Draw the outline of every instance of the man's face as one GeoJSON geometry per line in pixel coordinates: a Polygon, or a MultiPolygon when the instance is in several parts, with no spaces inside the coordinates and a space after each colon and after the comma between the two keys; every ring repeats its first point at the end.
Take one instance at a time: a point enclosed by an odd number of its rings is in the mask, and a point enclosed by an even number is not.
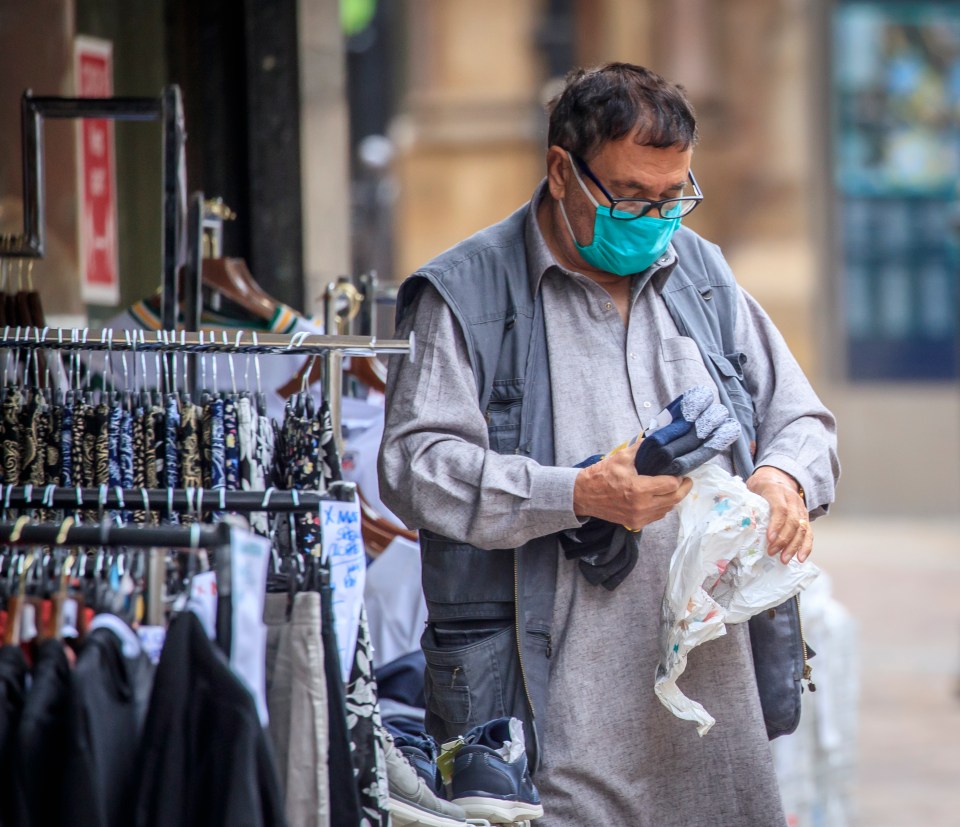
{"type": "MultiPolygon", "coordinates": [[[[594,175],[613,198],[637,198],[655,201],[690,194],[689,173],[693,152],[692,148],[682,150],[674,147],[660,148],[638,145],[631,136],[615,142],[607,142],[595,156],[585,159],[594,175]]],[[[592,242],[594,221],[596,209],[578,182],[572,170],[570,156],[561,147],[553,146],[548,151],[548,177],[551,194],[557,201],[562,198],[578,243],[585,246],[592,242]]],[[[588,176],[581,175],[583,186],[588,188],[600,207],[609,206],[610,200],[588,176]]]]}

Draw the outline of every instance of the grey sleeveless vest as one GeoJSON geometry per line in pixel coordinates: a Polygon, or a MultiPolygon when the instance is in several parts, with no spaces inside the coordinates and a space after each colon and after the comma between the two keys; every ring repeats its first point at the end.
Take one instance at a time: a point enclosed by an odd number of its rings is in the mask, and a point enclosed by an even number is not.
{"type": "MultiPolygon", "coordinates": [[[[540,764],[536,717],[545,713],[557,566],[557,542],[554,536],[541,537],[515,549],[483,550],[424,530],[421,534],[423,587],[431,623],[458,621],[511,621],[512,635],[492,624],[490,639],[459,650],[436,650],[425,645],[428,730],[440,739],[451,738],[495,717],[511,715],[524,720],[532,768],[540,764]]],[[[478,406],[486,415],[491,450],[501,453],[521,453],[544,465],[554,465],[553,413],[542,296],[530,294],[524,235],[529,203],[501,222],[478,233],[429,262],[403,282],[397,298],[397,322],[404,318],[424,284],[433,284],[450,308],[463,331],[478,390],[478,406]]],[[[672,240],[678,258],[660,294],[683,335],[693,338],[701,348],[706,366],[719,390],[720,399],[743,425],[744,437],[736,446],[735,465],[744,478],[753,471],[748,442],[755,437],[754,407],[743,384],[742,355],[734,352],[733,337],[737,306],[737,284],[717,248],[682,226],[672,240]]]]}

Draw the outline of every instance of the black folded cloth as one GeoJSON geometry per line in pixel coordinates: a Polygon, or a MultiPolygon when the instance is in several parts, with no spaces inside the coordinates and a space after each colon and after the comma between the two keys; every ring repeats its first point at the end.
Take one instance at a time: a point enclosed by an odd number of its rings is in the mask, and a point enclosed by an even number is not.
{"type": "MultiPolygon", "coordinates": [[[[713,402],[713,392],[702,386],[696,386],[683,393],[667,406],[649,423],[635,458],[637,474],[684,476],[730,446],[740,436],[740,426],[723,405],[713,402]]],[[[637,542],[628,542],[629,529],[591,516],[580,527],[560,532],[559,541],[567,559],[578,559],[581,572],[592,585],[601,585],[611,591],[620,585],[636,565],[638,557],[637,542]]],[[[595,454],[579,463],[574,467],[586,467],[604,459],[603,455],[595,454]]]]}

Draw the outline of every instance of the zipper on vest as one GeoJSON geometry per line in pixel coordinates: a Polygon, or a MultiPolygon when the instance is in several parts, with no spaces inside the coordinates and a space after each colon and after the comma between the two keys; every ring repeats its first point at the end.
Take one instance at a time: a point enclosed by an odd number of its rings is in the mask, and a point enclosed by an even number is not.
{"type": "Polygon", "coordinates": [[[807,682],[808,689],[812,692],[816,692],[816,686],[812,681],[812,668],[808,661],[808,650],[803,630],[802,615],[800,608],[800,604],[799,593],[795,597],[802,648],[803,664],[802,679],[807,682]]]}
{"type": "Polygon", "coordinates": [[[535,717],[535,711],[529,689],[523,656],[523,650],[521,634],[519,594],[519,562],[518,560],[519,550],[515,550],[514,555],[514,586],[515,608],[515,629],[517,645],[519,667],[525,695],[531,712],[531,716],[535,717]]]}

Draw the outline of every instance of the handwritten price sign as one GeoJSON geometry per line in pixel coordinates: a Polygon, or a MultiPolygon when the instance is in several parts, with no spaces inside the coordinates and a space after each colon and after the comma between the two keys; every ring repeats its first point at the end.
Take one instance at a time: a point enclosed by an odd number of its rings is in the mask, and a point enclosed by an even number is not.
{"type": "Polygon", "coordinates": [[[361,532],[359,503],[355,500],[351,502],[324,503],[321,524],[323,549],[330,566],[334,603],[335,622],[342,676],[345,684],[349,681],[357,640],[366,574],[366,559],[361,532]]]}

